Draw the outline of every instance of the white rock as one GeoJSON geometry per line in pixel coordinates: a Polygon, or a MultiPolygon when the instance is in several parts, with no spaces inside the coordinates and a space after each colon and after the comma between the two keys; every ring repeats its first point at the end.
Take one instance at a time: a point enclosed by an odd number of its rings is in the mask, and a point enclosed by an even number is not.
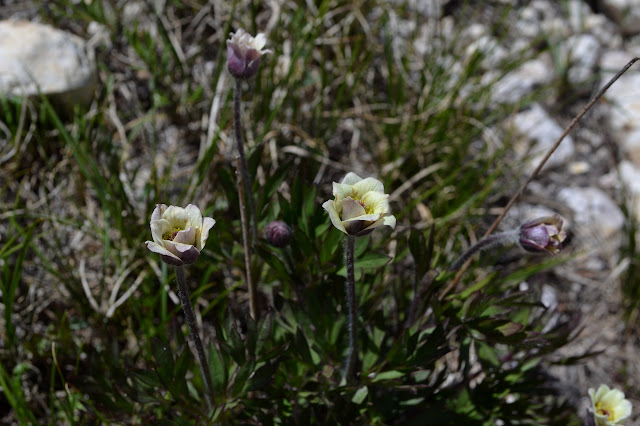
{"type": "Polygon", "coordinates": [[[590,248],[595,248],[600,241],[607,240],[617,246],[619,245],[621,231],[624,225],[625,217],[618,205],[603,191],[594,187],[581,188],[571,187],[566,187],[559,191],[557,198],[573,211],[576,228],[582,230],[582,234],[588,238],[591,246],[590,248]]]}
{"type": "Polygon", "coordinates": [[[599,57],[600,44],[597,38],[589,34],[582,34],[573,36],[566,40],[566,49],[568,50],[569,66],[570,66],[568,75],[569,81],[577,90],[581,86],[585,88],[582,92],[591,92],[591,84],[586,84],[595,80],[595,75],[594,70],[597,64],[599,57]]]}
{"type": "Polygon", "coordinates": [[[536,88],[550,83],[554,79],[553,68],[547,61],[537,58],[526,62],[516,69],[508,74],[494,85],[492,96],[493,100],[500,103],[516,103],[536,88]]]}
{"type": "MultiPolygon", "coordinates": [[[[520,112],[513,117],[511,124],[517,133],[523,136],[524,140],[520,140],[515,143],[514,149],[521,158],[527,158],[525,165],[525,170],[528,175],[535,169],[542,158],[563,132],[563,128],[556,123],[539,104],[533,104],[530,109],[520,112]]],[[[560,145],[547,162],[543,170],[549,167],[554,167],[566,165],[574,157],[575,153],[574,143],[572,137],[567,135],[560,145]]]]}
{"type": "Polygon", "coordinates": [[[0,93],[10,96],[36,95],[40,92],[47,95],[56,95],[56,100],[68,107],[78,104],[87,105],[91,102],[96,81],[94,52],[86,50],[84,41],[75,35],[58,30],[46,25],[24,21],[10,21],[0,21],[0,93]]]}
{"type": "Polygon", "coordinates": [[[615,22],[618,24],[622,32],[626,35],[632,35],[640,32],[640,0],[602,0],[601,2],[603,11],[615,22]]]}
{"type": "Polygon", "coordinates": [[[640,167],[628,161],[624,160],[619,165],[619,173],[620,179],[624,185],[624,189],[628,192],[629,198],[631,202],[632,211],[637,217],[640,213],[640,167]]]}
{"type": "MultiPolygon", "coordinates": [[[[610,88],[604,97],[611,105],[608,114],[608,120],[615,140],[621,145],[623,151],[634,164],[640,165],[640,74],[631,70],[618,79],[610,88]]],[[[603,69],[601,85],[604,85],[617,72],[633,58],[631,54],[621,51],[609,51],[602,55],[599,68],[603,69]]]]}
{"type": "Polygon", "coordinates": [[[616,49],[621,47],[623,43],[622,35],[617,30],[617,28],[614,23],[609,20],[604,16],[600,14],[590,14],[585,17],[583,31],[596,37],[599,41],[602,47],[612,49],[616,49]]]}

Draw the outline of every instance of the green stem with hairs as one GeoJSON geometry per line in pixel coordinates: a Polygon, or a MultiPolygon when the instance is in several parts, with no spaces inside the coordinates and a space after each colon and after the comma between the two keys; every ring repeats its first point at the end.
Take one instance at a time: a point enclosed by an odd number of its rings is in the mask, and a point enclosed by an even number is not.
{"type": "Polygon", "coordinates": [[[345,364],[344,379],[347,383],[353,383],[355,376],[355,367],[358,362],[357,327],[357,311],[355,289],[355,241],[356,237],[347,235],[345,242],[345,261],[347,273],[347,277],[345,283],[345,289],[347,313],[348,330],[349,350],[345,364]]]}
{"type": "Polygon", "coordinates": [[[207,394],[207,406],[211,412],[213,405],[213,388],[210,370],[199,334],[195,316],[188,289],[186,282],[185,272],[183,266],[175,266],[178,288],[178,293],[189,329],[189,336],[195,348],[196,355],[199,362],[200,371],[204,381],[207,394]]]}

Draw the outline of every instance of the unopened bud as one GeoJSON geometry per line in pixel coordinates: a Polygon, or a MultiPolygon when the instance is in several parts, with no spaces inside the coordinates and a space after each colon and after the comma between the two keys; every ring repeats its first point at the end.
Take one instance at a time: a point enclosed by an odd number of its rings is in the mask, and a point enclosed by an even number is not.
{"type": "Polygon", "coordinates": [[[520,226],[519,243],[525,250],[533,252],[540,252],[545,251],[551,254],[557,254],[562,247],[562,243],[566,238],[566,234],[562,229],[563,222],[559,215],[555,214],[552,216],[539,218],[524,223],[520,226]]]}
{"type": "Polygon", "coordinates": [[[281,221],[272,221],[267,227],[265,231],[265,236],[268,242],[272,245],[279,248],[283,248],[289,244],[292,236],[292,232],[289,226],[285,222],[281,221]]]}

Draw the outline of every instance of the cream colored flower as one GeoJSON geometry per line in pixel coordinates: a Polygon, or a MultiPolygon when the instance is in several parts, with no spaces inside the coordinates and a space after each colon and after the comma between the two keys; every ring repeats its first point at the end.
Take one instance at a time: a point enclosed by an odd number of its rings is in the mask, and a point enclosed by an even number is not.
{"type": "Polygon", "coordinates": [[[386,225],[395,228],[396,218],[389,214],[389,205],[388,201],[389,195],[384,193],[383,183],[373,178],[363,179],[350,171],[340,183],[333,182],[333,193],[335,200],[326,201],[322,206],[329,214],[333,225],[338,229],[348,235],[357,236],[367,235],[379,226],[386,225]]]}
{"type": "Polygon", "coordinates": [[[152,213],[150,225],[152,233],[153,241],[146,241],[147,248],[152,251],[161,255],[163,261],[172,265],[179,266],[194,263],[207,241],[210,229],[214,226],[215,220],[209,217],[204,218],[196,205],[189,204],[186,208],[172,206],[168,207],[164,204],[158,204],[152,213]]]}
{"type": "Polygon", "coordinates": [[[234,77],[242,79],[248,79],[257,73],[260,63],[262,54],[271,53],[271,50],[263,49],[267,41],[266,36],[262,33],[257,34],[255,38],[242,29],[238,29],[235,33],[230,33],[231,38],[226,41],[228,54],[227,63],[229,71],[234,77]]]}
{"type": "Polygon", "coordinates": [[[594,413],[594,419],[597,426],[623,425],[626,420],[630,417],[632,410],[632,403],[626,399],[624,393],[617,389],[611,389],[606,385],[602,384],[596,391],[592,388],[588,389],[588,393],[591,398],[592,404],[592,410],[594,413]]]}

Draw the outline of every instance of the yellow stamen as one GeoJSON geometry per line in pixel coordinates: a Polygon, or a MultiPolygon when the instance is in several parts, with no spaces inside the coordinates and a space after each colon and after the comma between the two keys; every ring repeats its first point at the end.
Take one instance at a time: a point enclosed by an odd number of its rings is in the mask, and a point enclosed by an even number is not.
{"type": "Polygon", "coordinates": [[[179,232],[183,230],[180,228],[174,227],[170,233],[167,233],[163,234],[163,240],[166,240],[173,241],[179,232]]]}

